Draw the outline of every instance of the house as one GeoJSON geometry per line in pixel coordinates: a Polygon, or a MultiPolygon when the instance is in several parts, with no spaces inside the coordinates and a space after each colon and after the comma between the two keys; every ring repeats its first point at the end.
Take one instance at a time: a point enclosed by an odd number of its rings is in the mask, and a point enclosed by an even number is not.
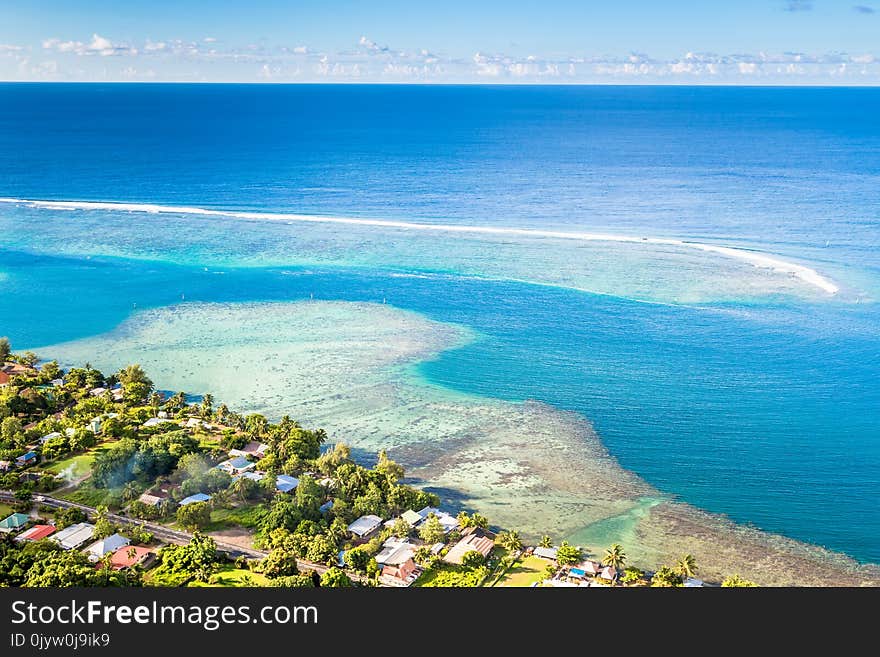
{"type": "Polygon", "coordinates": [[[357,537],[362,538],[370,534],[382,525],[382,519],[375,515],[364,515],[356,520],[348,526],[348,531],[357,537]]]}
{"type": "Polygon", "coordinates": [[[704,587],[704,582],[696,578],[689,577],[685,578],[682,587],[704,587]]]}
{"type": "Polygon", "coordinates": [[[174,422],[166,418],[158,417],[156,418],[149,418],[142,426],[142,428],[148,428],[157,426],[165,423],[174,422]]]}
{"type": "Polygon", "coordinates": [[[102,423],[102,419],[99,417],[94,417],[85,427],[95,434],[99,434],[101,429],[102,423]]]}
{"type": "Polygon", "coordinates": [[[11,377],[8,373],[4,371],[0,371],[0,387],[8,385],[11,379],[11,377]]]}
{"type": "Polygon", "coordinates": [[[203,421],[197,418],[189,418],[185,424],[185,428],[196,429],[200,427],[205,424],[203,421]]]}
{"type": "Polygon", "coordinates": [[[80,547],[92,538],[94,531],[94,525],[85,522],[81,522],[70,526],[61,530],[51,538],[65,550],[75,549],[80,547]]]}
{"type": "Polygon", "coordinates": [[[411,526],[409,527],[414,527],[419,524],[423,520],[422,516],[418,513],[412,510],[408,510],[399,516],[411,526]]]}
{"type": "Polygon", "coordinates": [[[110,563],[111,567],[115,570],[120,570],[138,565],[147,568],[155,557],[155,553],[149,548],[138,546],[124,546],[116,550],[111,556],[110,563]]]}
{"type": "Polygon", "coordinates": [[[60,438],[64,435],[59,432],[52,432],[43,436],[39,439],[39,443],[42,445],[51,440],[56,438],[60,438]]]}
{"type": "Polygon", "coordinates": [[[76,433],[76,429],[72,427],[69,427],[64,430],[64,434],[68,437],[73,437],[76,433]]]}
{"type": "Polygon", "coordinates": [[[434,507],[426,507],[417,512],[423,522],[432,513],[438,518],[444,530],[444,533],[448,533],[453,530],[458,528],[459,526],[458,520],[453,516],[434,507]]]}
{"type": "Polygon", "coordinates": [[[50,381],[50,384],[55,387],[60,387],[64,385],[65,383],[63,379],[64,378],[58,378],[50,381]]]}
{"type": "Polygon", "coordinates": [[[169,415],[167,411],[158,411],[157,416],[158,418],[163,419],[168,419],[169,415]]]}
{"type": "Polygon", "coordinates": [[[322,513],[326,513],[332,509],[334,504],[334,500],[330,500],[322,504],[319,508],[319,512],[322,513]]]}
{"type": "Polygon", "coordinates": [[[446,562],[460,565],[465,554],[471,551],[477,551],[484,557],[488,556],[494,547],[494,540],[488,537],[485,532],[474,531],[465,536],[451,548],[444,558],[446,562]]]}
{"type": "Polygon", "coordinates": [[[616,581],[618,577],[618,572],[613,566],[607,566],[603,568],[599,574],[599,577],[608,581],[616,581]]]}
{"type": "Polygon", "coordinates": [[[4,472],[8,472],[12,467],[12,462],[7,460],[0,460],[0,471],[4,472]]]}
{"type": "Polygon", "coordinates": [[[557,548],[553,547],[549,548],[541,547],[536,547],[533,551],[534,556],[555,562],[557,557],[557,548]]]}
{"type": "Polygon", "coordinates": [[[32,527],[19,535],[14,539],[17,541],[37,541],[46,538],[55,532],[55,527],[51,525],[40,524],[32,527]]]}
{"type": "Polygon", "coordinates": [[[89,546],[86,550],[90,561],[97,561],[106,555],[114,552],[130,544],[129,539],[115,532],[114,534],[96,542],[89,546]]]}
{"type": "Polygon", "coordinates": [[[232,476],[238,475],[255,468],[255,464],[244,457],[236,457],[222,462],[216,466],[216,467],[232,476]]]}
{"type": "Polygon", "coordinates": [[[413,557],[415,550],[415,545],[406,540],[391,537],[383,543],[383,548],[375,556],[377,564],[381,566],[388,564],[393,565],[398,565],[413,557]]]}
{"type": "Polygon", "coordinates": [[[26,514],[14,513],[0,521],[0,532],[9,533],[26,525],[30,519],[26,514]]]}
{"type": "Polygon", "coordinates": [[[288,475],[281,474],[276,477],[276,490],[280,492],[287,493],[295,489],[299,482],[298,478],[288,475]]]}
{"type": "Polygon", "coordinates": [[[152,494],[145,492],[138,497],[138,501],[146,505],[154,507],[159,505],[165,498],[152,494]]]}
{"type": "Polygon", "coordinates": [[[253,458],[258,460],[263,458],[268,447],[266,444],[256,441],[252,441],[240,449],[233,449],[229,451],[229,456],[232,457],[240,456],[253,458]]]}
{"type": "Polygon", "coordinates": [[[89,392],[90,396],[99,397],[106,393],[108,389],[104,387],[97,387],[90,390],[89,392]]]}
{"type": "Polygon", "coordinates": [[[602,566],[600,563],[590,560],[585,560],[576,565],[576,567],[584,571],[586,575],[594,576],[598,576],[602,571],[602,566]]]}
{"type": "Polygon", "coordinates": [[[181,506],[185,506],[192,503],[201,502],[206,502],[210,500],[212,496],[202,493],[197,493],[180,500],[179,505],[181,506]]]}
{"type": "Polygon", "coordinates": [[[384,580],[394,585],[399,585],[407,586],[415,580],[416,576],[416,567],[412,557],[400,564],[388,564],[383,567],[381,575],[384,580]]]}
{"type": "Polygon", "coordinates": [[[34,464],[37,460],[37,456],[35,452],[30,451],[16,458],[16,466],[22,467],[34,464]]]}

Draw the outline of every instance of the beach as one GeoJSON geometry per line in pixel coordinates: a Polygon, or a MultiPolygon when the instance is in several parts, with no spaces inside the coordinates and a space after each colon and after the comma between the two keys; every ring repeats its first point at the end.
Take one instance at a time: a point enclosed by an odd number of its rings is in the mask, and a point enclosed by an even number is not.
{"type": "Polygon", "coordinates": [[[137,313],[108,334],[40,348],[39,353],[69,366],[87,361],[108,372],[131,362],[140,362],[160,387],[197,394],[211,391],[216,401],[247,412],[260,412],[275,420],[287,414],[308,426],[325,427],[332,441],[349,443],[363,460],[385,448],[407,468],[407,476],[416,484],[439,493],[446,503],[486,514],[497,526],[520,529],[531,541],[548,532],[558,540],[568,538],[597,555],[612,542],[623,542],[632,563],[651,569],[689,552],[696,556],[702,577],[712,582],[734,572],[765,585],[878,585],[880,574],[875,566],[861,566],[846,556],[742,526],[667,497],[627,470],[611,457],[585,417],[537,402],[515,403],[457,392],[425,381],[414,366],[479,339],[471,330],[382,304],[306,301],[293,303],[185,304],[137,313]]]}

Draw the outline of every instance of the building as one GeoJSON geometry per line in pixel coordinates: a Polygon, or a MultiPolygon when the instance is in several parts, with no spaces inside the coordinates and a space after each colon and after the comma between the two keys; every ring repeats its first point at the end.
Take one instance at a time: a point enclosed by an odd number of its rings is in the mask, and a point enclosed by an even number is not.
{"type": "Polygon", "coordinates": [[[210,500],[212,496],[202,493],[197,493],[184,498],[179,503],[180,506],[185,506],[192,503],[201,502],[206,502],[210,500]]]}
{"type": "Polygon", "coordinates": [[[0,387],[7,386],[11,380],[11,376],[5,371],[0,371],[0,387]]]}
{"type": "Polygon", "coordinates": [[[602,579],[613,582],[617,580],[618,576],[618,572],[614,567],[610,566],[605,566],[598,575],[602,579]]]}
{"type": "Polygon", "coordinates": [[[696,578],[686,577],[683,583],[683,587],[704,587],[704,582],[696,578]]]}
{"type": "Polygon", "coordinates": [[[18,535],[15,539],[17,541],[38,541],[46,538],[55,532],[55,526],[42,524],[40,525],[36,525],[18,535]]]}
{"type": "Polygon", "coordinates": [[[388,564],[383,567],[381,575],[383,580],[391,584],[401,586],[407,586],[413,582],[416,578],[416,566],[412,558],[410,558],[400,564],[388,564]]]}
{"type": "Polygon", "coordinates": [[[288,475],[281,474],[276,477],[276,490],[280,492],[287,493],[292,491],[298,486],[299,480],[295,477],[288,475]]]}
{"type": "Polygon", "coordinates": [[[448,513],[444,512],[437,508],[431,507],[426,507],[417,512],[423,522],[432,512],[439,520],[444,529],[444,533],[448,533],[453,530],[459,527],[458,521],[455,517],[448,513]]]}
{"type": "Polygon", "coordinates": [[[233,449],[229,451],[229,456],[234,457],[239,456],[257,459],[258,460],[263,458],[268,447],[266,444],[256,441],[252,441],[240,449],[233,449]]]}
{"type": "Polygon", "coordinates": [[[585,560],[576,565],[576,567],[584,571],[586,575],[594,576],[598,576],[602,571],[602,566],[600,563],[590,560],[585,560]]]}
{"type": "Polygon", "coordinates": [[[382,519],[375,515],[365,515],[356,520],[348,526],[348,531],[357,537],[362,538],[372,533],[382,525],[382,519]]]}
{"type": "Polygon", "coordinates": [[[142,425],[142,428],[148,428],[155,427],[164,423],[169,423],[174,421],[169,419],[160,417],[150,418],[142,425]]]}
{"type": "Polygon", "coordinates": [[[100,417],[92,418],[86,426],[86,428],[96,435],[100,433],[102,425],[102,420],[100,417]]]}
{"type": "Polygon", "coordinates": [[[413,557],[416,546],[405,539],[400,539],[393,536],[386,540],[381,550],[375,556],[375,560],[379,566],[390,564],[394,565],[402,563],[408,559],[413,557]]]}
{"type": "Polygon", "coordinates": [[[94,531],[94,525],[85,522],[81,522],[70,526],[60,531],[52,537],[52,540],[58,543],[63,549],[67,550],[79,548],[93,537],[94,531]]]}
{"type": "Polygon", "coordinates": [[[11,461],[5,460],[0,460],[0,471],[4,472],[8,472],[12,467],[13,465],[11,461]]]}
{"type": "Polygon", "coordinates": [[[16,458],[16,466],[22,467],[34,464],[37,460],[37,456],[35,452],[30,451],[16,458]]]}
{"type": "Polygon", "coordinates": [[[14,513],[0,521],[0,532],[9,533],[23,527],[29,522],[30,518],[26,514],[18,513],[14,513]]]}
{"type": "Polygon", "coordinates": [[[130,540],[122,535],[116,533],[96,542],[89,546],[86,550],[91,561],[97,561],[106,555],[112,553],[130,544],[130,540]]]}
{"type": "Polygon", "coordinates": [[[447,562],[460,565],[465,554],[471,551],[479,552],[483,557],[487,557],[494,547],[494,540],[490,538],[483,532],[474,531],[464,537],[450,549],[443,559],[447,562]]]}
{"type": "Polygon", "coordinates": [[[63,379],[64,378],[58,378],[51,381],[50,380],[50,384],[55,387],[60,387],[64,385],[65,383],[63,379]]]}
{"type": "Polygon", "coordinates": [[[43,436],[39,440],[40,445],[42,445],[49,441],[54,439],[64,437],[60,432],[52,432],[43,436]]]}
{"type": "Polygon", "coordinates": [[[255,464],[244,457],[241,456],[229,459],[220,463],[216,467],[232,476],[238,475],[255,468],[255,464]]]}
{"type": "Polygon", "coordinates": [[[420,514],[412,510],[408,510],[399,516],[411,526],[409,527],[414,527],[421,523],[423,519],[420,514]]]}
{"type": "Polygon", "coordinates": [[[553,547],[548,548],[542,547],[536,547],[533,551],[534,556],[555,562],[557,557],[557,548],[553,547]]]}
{"type": "Polygon", "coordinates": [[[329,511],[333,508],[334,502],[333,500],[329,500],[321,505],[319,508],[319,512],[323,513],[327,513],[329,511]]]}
{"type": "Polygon", "coordinates": [[[111,567],[115,570],[120,570],[138,565],[147,568],[155,558],[155,553],[148,548],[139,546],[126,546],[118,548],[112,555],[110,561],[111,567]]]}
{"type": "Polygon", "coordinates": [[[90,390],[89,392],[90,396],[99,397],[106,393],[108,389],[104,387],[97,387],[90,390]]]}
{"type": "Polygon", "coordinates": [[[155,495],[146,492],[139,496],[138,501],[148,506],[157,506],[166,498],[155,495]]]}

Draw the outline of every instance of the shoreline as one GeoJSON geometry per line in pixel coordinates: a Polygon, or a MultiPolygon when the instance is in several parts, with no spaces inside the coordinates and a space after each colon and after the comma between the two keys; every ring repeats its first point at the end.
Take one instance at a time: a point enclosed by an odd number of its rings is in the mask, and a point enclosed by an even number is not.
{"type": "Polygon", "coordinates": [[[880,566],[861,566],[847,556],[743,526],[669,498],[616,463],[584,417],[535,402],[516,403],[472,396],[413,378],[409,368],[469,339],[468,332],[397,308],[367,303],[302,301],[289,303],[183,304],[139,313],[105,335],[41,349],[45,355],[60,355],[67,363],[91,352],[115,368],[126,362],[141,362],[166,387],[194,392],[211,389],[217,398],[248,411],[291,415],[309,425],[325,427],[332,438],[374,451],[384,447],[407,468],[408,478],[448,499],[485,513],[501,526],[520,529],[531,538],[545,532],[572,537],[594,535],[590,549],[602,548],[594,531],[611,521],[611,532],[627,530],[634,541],[626,546],[633,559],[654,565],[688,551],[696,555],[706,578],[735,572],[763,584],[828,584],[834,569],[834,584],[880,585],[880,566]],[[180,368],[197,353],[199,368],[180,368]]]}

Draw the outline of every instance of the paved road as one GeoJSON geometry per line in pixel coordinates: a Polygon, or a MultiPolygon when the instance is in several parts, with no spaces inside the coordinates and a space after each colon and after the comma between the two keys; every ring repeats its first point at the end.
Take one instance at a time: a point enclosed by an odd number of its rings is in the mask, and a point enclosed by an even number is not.
{"type": "MultiPolygon", "coordinates": [[[[192,539],[192,534],[184,531],[172,529],[160,524],[136,519],[115,514],[108,514],[107,518],[115,524],[121,525],[138,526],[142,525],[157,538],[167,543],[186,544],[192,539]]],[[[40,494],[35,494],[33,498],[35,502],[59,509],[72,508],[78,508],[91,518],[96,514],[96,508],[40,494]]],[[[269,552],[246,548],[219,540],[214,538],[217,548],[232,557],[243,556],[253,559],[260,559],[267,556],[269,552]]],[[[298,559],[298,566],[301,572],[312,570],[322,574],[329,569],[326,565],[298,559]]],[[[0,490],[0,501],[7,502],[17,502],[14,494],[10,491],[0,490]]]]}

